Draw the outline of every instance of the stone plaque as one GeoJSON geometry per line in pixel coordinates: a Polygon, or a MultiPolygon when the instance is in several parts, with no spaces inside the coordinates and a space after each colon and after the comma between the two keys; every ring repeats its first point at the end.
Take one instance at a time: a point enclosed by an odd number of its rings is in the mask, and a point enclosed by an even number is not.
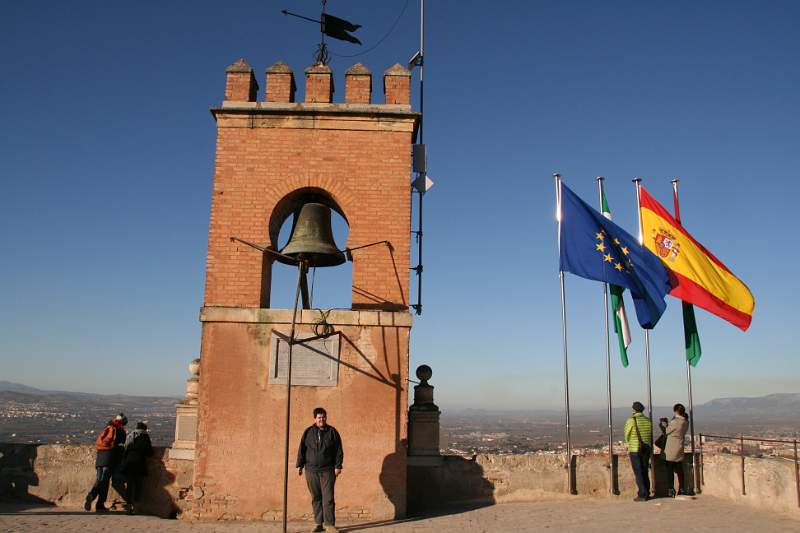
{"type": "MultiPolygon", "coordinates": [[[[294,345],[292,356],[292,385],[307,386],[336,386],[338,382],[338,375],[340,338],[338,333],[326,338],[317,339],[294,345]]],[[[289,347],[288,336],[272,332],[270,347],[269,384],[286,384],[287,380],[288,360],[289,347]]],[[[313,337],[312,334],[298,337],[301,342],[303,338],[313,337]]]]}
{"type": "Polygon", "coordinates": [[[196,441],[197,423],[197,415],[192,415],[178,414],[176,418],[176,440],[189,441],[196,441]]]}

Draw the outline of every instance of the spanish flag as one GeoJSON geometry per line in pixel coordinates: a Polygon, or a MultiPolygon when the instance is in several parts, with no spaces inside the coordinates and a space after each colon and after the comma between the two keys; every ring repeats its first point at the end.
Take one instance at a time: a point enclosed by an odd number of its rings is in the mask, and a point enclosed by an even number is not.
{"type": "Polygon", "coordinates": [[[642,227],[642,236],[645,246],[658,256],[670,272],[671,281],[674,287],[670,292],[672,296],[700,307],[722,318],[743,330],[747,330],[751,322],[754,305],[754,299],[748,287],[740,280],[718,259],[701,244],[694,239],[671,214],[641,187],[640,192],[640,211],[642,227]]]}

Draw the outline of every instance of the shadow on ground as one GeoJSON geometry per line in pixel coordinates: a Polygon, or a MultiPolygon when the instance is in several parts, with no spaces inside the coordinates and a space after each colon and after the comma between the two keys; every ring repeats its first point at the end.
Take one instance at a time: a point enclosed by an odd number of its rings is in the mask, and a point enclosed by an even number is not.
{"type": "Polygon", "coordinates": [[[443,505],[434,510],[429,511],[409,518],[392,520],[377,521],[351,525],[341,526],[338,528],[340,532],[346,532],[366,530],[375,528],[427,520],[427,519],[445,516],[457,515],[485,507],[489,504],[478,502],[462,503],[443,505]]]}

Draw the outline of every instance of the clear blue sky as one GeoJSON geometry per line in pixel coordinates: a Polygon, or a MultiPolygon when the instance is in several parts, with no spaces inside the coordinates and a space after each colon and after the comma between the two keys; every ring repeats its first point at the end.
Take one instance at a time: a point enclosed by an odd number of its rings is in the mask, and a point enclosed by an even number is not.
{"type": "MultiPolygon", "coordinates": [[[[445,406],[558,407],[562,399],[560,317],[552,174],[557,171],[587,202],[596,203],[595,176],[604,174],[614,219],[633,232],[636,228],[634,175],[669,207],[670,177],[682,178],[682,212],[685,226],[748,284],[757,299],[753,325],[746,334],[701,310],[697,313],[704,354],[695,374],[696,399],[800,391],[797,325],[800,170],[800,5],[796,2],[430,2],[427,7],[425,133],[434,188],[426,197],[424,313],[412,330],[411,365],[431,364],[439,403],[445,406]]],[[[0,378],[45,388],[149,394],[182,394],[187,362],[198,355],[215,126],[208,109],[222,101],[226,66],[243,56],[252,64],[263,87],[263,69],[281,58],[293,68],[302,86],[302,70],[310,64],[317,34],[312,25],[280,15],[281,7],[313,16],[319,4],[311,0],[209,2],[4,2],[0,8],[0,97],[3,107],[0,153],[0,378]]],[[[601,284],[567,277],[573,403],[580,408],[605,405],[601,284]]],[[[679,304],[670,297],[668,311],[652,335],[655,404],[686,400],[679,304]]],[[[338,100],[343,99],[344,69],[359,60],[374,71],[375,94],[380,95],[380,73],[395,62],[405,63],[418,47],[418,2],[410,1],[393,32],[378,48],[358,58],[332,57],[338,100]]],[[[364,48],[334,41],[332,51],[344,55],[368,48],[385,34],[406,3],[330,0],[329,12],[365,25],[358,33],[364,48]]],[[[643,338],[635,330],[630,369],[622,369],[614,352],[615,404],[644,398],[643,338]]],[[[317,303],[327,306],[349,305],[346,271],[319,273],[317,303]]],[[[286,272],[276,278],[277,303],[289,304],[292,283],[286,272]]]]}

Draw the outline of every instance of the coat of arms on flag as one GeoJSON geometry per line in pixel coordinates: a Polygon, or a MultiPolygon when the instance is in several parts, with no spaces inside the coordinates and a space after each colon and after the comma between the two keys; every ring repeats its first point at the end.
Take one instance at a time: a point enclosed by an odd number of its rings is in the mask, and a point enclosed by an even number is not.
{"type": "Polygon", "coordinates": [[[670,262],[674,262],[680,252],[680,244],[673,233],[662,227],[658,227],[658,229],[653,231],[654,235],[653,238],[656,251],[661,258],[670,262]]]}

